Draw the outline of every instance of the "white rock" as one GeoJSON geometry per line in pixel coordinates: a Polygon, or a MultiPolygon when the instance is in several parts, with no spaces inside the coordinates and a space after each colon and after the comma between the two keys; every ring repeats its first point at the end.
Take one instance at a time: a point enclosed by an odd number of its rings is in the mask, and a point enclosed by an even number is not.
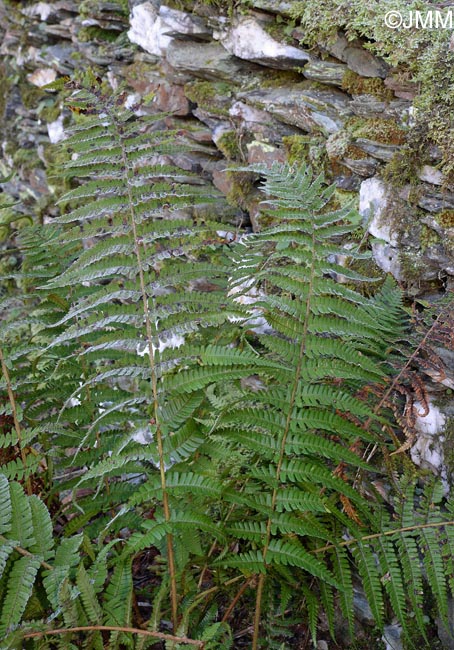
{"type": "Polygon", "coordinates": [[[395,233],[391,231],[391,223],[386,221],[386,211],[389,205],[391,199],[389,187],[381,180],[375,177],[366,180],[361,183],[359,201],[359,211],[368,225],[368,229],[369,233],[376,237],[385,241],[393,246],[397,245],[397,238],[395,233]]]}
{"type": "Polygon", "coordinates": [[[373,256],[376,263],[383,271],[390,273],[398,280],[402,279],[401,266],[397,247],[398,243],[397,235],[392,229],[392,223],[387,216],[387,209],[392,199],[390,188],[381,180],[374,177],[361,182],[359,201],[359,211],[364,221],[367,225],[368,232],[375,237],[384,241],[374,242],[372,246],[373,256]]]}
{"type": "Polygon", "coordinates": [[[133,7],[130,19],[130,23],[131,27],[127,34],[130,41],[140,46],[149,53],[156,56],[162,56],[173,39],[167,35],[168,26],[163,19],[159,16],[158,11],[149,1],[144,3],[133,7]]]}
{"type": "MultiPolygon", "coordinates": [[[[166,339],[160,339],[158,348],[153,346],[153,352],[157,351],[161,352],[168,348],[176,349],[183,345],[185,341],[184,337],[180,335],[173,335],[166,339]]],[[[139,343],[136,350],[138,356],[145,356],[148,352],[148,343],[143,346],[139,343]]]]}
{"type": "Polygon", "coordinates": [[[52,122],[47,124],[47,128],[50,142],[53,144],[57,143],[65,139],[66,136],[63,125],[63,115],[60,115],[56,120],[52,122]]]}
{"type": "Polygon", "coordinates": [[[53,11],[54,9],[51,4],[43,2],[39,2],[21,10],[21,13],[27,16],[31,17],[35,16],[39,16],[41,21],[46,21],[49,16],[53,11]]]}
{"type": "Polygon", "coordinates": [[[196,16],[192,16],[188,13],[170,8],[164,5],[158,9],[149,1],[133,7],[130,19],[131,28],[128,32],[128,37],[130,41],[139,45],[150,54],[157,56],[165,55],[168,45],[172,42],[174,35],[204,35],[208,34],[204,21],[196,16]]]}
{"type": "Polygon", "coordinates": [[[224,33],[219,34],[219,40],[228,52],[242,59],[266,64],[272,67],[290,67],[303,64],[310,59],[310,55],[301,49],[281,43],[272,38],[254,18],[246,16],[240,18],[224,33]]]}
{"type": "Polygon", "coordinates": [[[423,416],[424,410],[422,406],[419,402],[415,402],[414,409],[418,412],[415,426],[418,432],[419,432],[423,435],[428,435],[433,436],[441,433],[444,429],[446,422],[446,417],[436,405],[429,401],[429,413],[425,416],[423,416]]]}
{"type": "Polygon", "coordinates": [[[441,171],[429,165],[424,165],[418,173],[418,177],[423,181],[436,185],[443,185],[444,177],[441,171]]]}
{"type": "Polygon", "coordinates": [[[436,405],[429,399],[429,413],[425,416],[422,415],[424,412],[422,404],[416,401],[414,405],[416,416],[415,428],[417,432],[417,438],[410,451],[412,460],[416,465],[429,469],[441,477],[446,493],[450,490],[447,479],[447,469],[444,463],[444,455],[442,442],[444,442],[443,432],[446,424],[446,417],[436,405]]]}
{"type": "Polygon", "coordinates": [[[38,87],[42,87],[48,84],[54,82],[57,76],[57,72],[51,68],[41,68],[30,74],[27,76],[27,80],[32,84],[38,87]]]}
{"type": "Polygon", "coordinates": [[[249,315],[243,319],[236,317],[229,317],[230,322],[241,322],[246,329],[253,331],[258,334],[272,334],[273,330],[268,323],[262,314],[263,310],[259,307],[255,307],[256,303],[261,301],[265,297],[265,293],[253,286],[255,281],[253,277],[248,279],[230,289],[228,293],[229,296],[235,296],[234,301],[241,305],[251,307],[248,309],[249,315]]]}
{"type": "Polygon", "coordinates": [[[142,427],[144,428],[139,428],[135,430],[132,436],[132,439],[140,444],[146,445],[152,443],[153,439],[153,431],[148,427],[142,427]]]}
{"type": "Polygon", "coordinates": [[[402,275],[401,267],[398,249],[390,245],[377,242],[372,243],[372,252],[375,263],[386,273],[391,273],[396,280],[402,280],[402,275]]]}

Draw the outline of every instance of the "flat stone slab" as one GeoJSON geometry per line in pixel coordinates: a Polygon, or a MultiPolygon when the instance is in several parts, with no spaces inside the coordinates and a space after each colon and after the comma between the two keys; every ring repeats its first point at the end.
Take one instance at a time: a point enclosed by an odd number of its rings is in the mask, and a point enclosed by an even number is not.
{"type": "Polygon", "coordinates": [[[170,65],[176,69],[191,73],[205,79],[216,80],[214,81],[224,80],[229,81],[234,79],[240,73],[245,73],[245,65],[239,59],[231,55],[219,42],[202,43],[198,43],[191,41],[184,41],[174,39],[169,45],[167,49],[167,60],[170,65]]]}
{"type": "Polygon", "coordinates": [[[284,122],[295,126],[308,132],[316,132],[335,133],[343,127],[345,118],[351,115],[350,105],[351,101],[347,94],[337,89],[319,88],[311,82],[306,81],[299,84],[281,86],[277,88],[259,90],[239,94],[238,97],[271,113],[284,122]]]}

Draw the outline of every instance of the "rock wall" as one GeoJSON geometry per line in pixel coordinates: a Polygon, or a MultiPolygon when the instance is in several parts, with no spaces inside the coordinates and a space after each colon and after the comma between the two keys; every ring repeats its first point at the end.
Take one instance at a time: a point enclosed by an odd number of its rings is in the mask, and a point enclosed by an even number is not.
{"type": "MultiPolygon", "coordinates": [[[[191,164],[222,191],[244,224],[249,217],[254,228],[256,190],[249,180],[225,170],[239,163],[277,160],[306,161],[337,184],[339,203],[359,196],[359,208],[371,235],[382,240],[373,244],[375,263],[404,283],[408,292],[415,295],[452,286],[454,274],[454,192],[439,166],[443,161],[441,148],[429,143],[417,160],[410,163],[408,153],[418,136],[414,128],[414,101],[419,89],[407,74],[372,53],[360,39],[348,40],[340,30],[334,38],[310,48],[304,45],[305,33],[290,16],[296,2],[253,0],[234,9],[205,2],[172,2],[170,6],[154,0],[143,2],[80,2],[60,0],[50,3],[0,3],[0,11],[4,32],[0,52],[5,59],[0,69],[2,88],[9,91],[0,106],[4,121],[2,168],[19,168],[24,190],[34,199],[47,192],[44,170],[53,164],[49,144],[63,137],[63,123],[69,119],[67,109],[62,110],[61,95],[41,91],[40,87],[62,75],[80,75],[91,69],[114,85],[124,80],[137,99],[153,97],[151,108],[171,113],[172,119],[206,147],[191,164]]],[[[232,210],[225,208],[226,220],[232,220],[232,210]]]]}
{"type": "MultiPolygon", "coordinates": [[[[397,41],[395,32],[377,32],[358,0],[352,0],[342,13],[334,2],[304,3],[287,0],[195,0],[149,1],[62,0],[26,3],[4,0],[0,2],[0,72],[1,176],[15,169],[15,177],[1,184],[5,197],[18,201],[23,218],[0,226],[3,241],[2,271],[19,265],[9,238],[32,211],[45,220],[57,214],[52,173],[60,161],[51,144],[63,139],[72,114],[62,103],[69,91],[48,92],[41,86],[66,74],[78,79],[94,73],[114,87],[125,82],[129,94],[127,101],[144,112],[166,111],[165,125],[177,128],[198,144],[196,153],[179,155],[177,165],[198,172],[205,183],[212,182],[226,198],[217,205],[217,215],[230,228],[257,228],[258,192],[254,176],[233,169],[246,163],[279,161],[306,162],[337,185],[337,204],[354,200],[363,218],[363,227],[370,233],[374,261],[366,271],[374,276],[382,270],[393,274],[409,296],[436,302],[454,287],[454,183],[451,128],[452,47],[448,36],[413,34],[415,40],[397,41]]],[[[411,456],[442,474],[449,481],[445,460],[450,453],[454,408],[449,392],[454,388],[454,358],[446,351],[448,373],[443,379],[427,379],[434,406],[430,417],[420,425],[421,437],[411,456]]]]}

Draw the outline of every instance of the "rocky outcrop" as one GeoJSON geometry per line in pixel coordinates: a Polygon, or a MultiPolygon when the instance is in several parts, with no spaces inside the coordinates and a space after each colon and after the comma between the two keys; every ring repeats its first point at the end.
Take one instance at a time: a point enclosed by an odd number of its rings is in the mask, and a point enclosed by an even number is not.
{"type": "Polygon", "coordinates": [[[366,223],[372,202],[375,213],[369,227],[375,263],[405,284],[413,294],[441,289],[454,283],[454,197],[447,178],[439,168],[441,153],[434,148],[422,153],[420,168],[409,169],[408,152],[417,88],[409,76],[374,54],[360,39],[350,40],[340,30],[335,38],[311,48],[305,47],[306,32],[290,21],[294,3],[257,0],[237,11],[216,12],[208,3],[146,1],[93,3],[62,0],[1,7],[4,17],[1,53],[5,59],[0,74],[6,80],[18,77],[18,83],[12,85],[2,108],[7,119],[2,140],[4,171],[20,166],[14,199],[32,184],[50,197],[44,171],[52,165],[50,144],[64,138],[64,125],[70,119],[59,94],[41,90],[45,84],[67,74],[77,76],[90,69],[114,86],[124,81],[131,88],[131,105],[153,96],[146,110],[171,112],[193,138],[202,138],[210,153],[196,158],[195,167],[226,189],[226,203],[244,224],[255,209],[254,191],[246,191],[231,174],[228,184],[219,182],[225,167],[248,161],[288,160],[309,163],[337,184],[340,203],[349,195],[355,198],[366,223]]]}

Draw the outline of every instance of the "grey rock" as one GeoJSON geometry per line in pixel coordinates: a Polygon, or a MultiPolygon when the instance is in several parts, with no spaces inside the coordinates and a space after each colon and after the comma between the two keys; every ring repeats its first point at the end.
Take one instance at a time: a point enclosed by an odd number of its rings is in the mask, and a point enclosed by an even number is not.
{"type": "Polygon", "coordinates": [[[442,172],[434,167],[428,165],[424,165],[418,173],[418,177],[423,181],[431,184],[438,185],[442,185],[444,180],[444,176],[443,176],[442,172]]]}
{"type": "Polygon", "coordinates": [[[198,107],[192,111],[193,116],[197,118],[201,122],[209,128],[211,132],[226,124],[223,117],[210,112],[209,109],[198,107]]]}
{"type": "Polygon", "coordinates": [[[167,49],[167,61],[176,69],[191,73],[202,78],[216,81],[221,80],[232,81],[241,74],[245,74],[246,70],[243,63],[237,58],[229,54],[221,44],[215,42],[209,43],[198,43],[187,41],[173,40],[169,45],[167,49]]]}
{"type": "Polygon", "coordinates": [[[354,588],[353,603],[353,607],[356,615],[359,621],[364,624],[369,625],[374,625],[375,621],[369,604],[366,598],[363,590],[359,588],[354,588]]]}
{"type": "Polygon", "coordinates": [[[418,88],[417,84],[409,81],[405,81],[398,78],[391,73],[384,81],[385,86],[394,92],[397,97],[408,100],[413,100],[418,92],[418,88]]]}
{"type": "MultiPolygon", "coordinates": [[[[58,44],[47,46],[41,50],[39,50],[36,56],[36,62],[41,63],[47,66],[52,66],[63,74],[71,74],[76,66],[76,64],[73,55],[76,49],[70,45],[66,46],[58,44]]],[[[79,47],[82,51],[87,44],[80,44],[79,47]]]]}
{"type": "Polygon", "coordinates": [[[400,148],[396,145],[392,145],[384,144],[362,138],[359,138],[353,141],[357,147],[358,147],[363,151],[373,157],[386,162],[390,161],[395,154],[400,148]]]}
{"type": "Polygon", "coordinates": [[[343,32],[338,32],[337,36],[331,40],[320,44],[321,48],[347,65],[349,69],[364,77],[375,77],[384,78],[388,75],[389,67],[384,60],[374,55],[363,47],[363,42],[359,39],[348,40],[346,36],[343,32]]]}
{"type": "Polygon", "coordinates": [[[314,81],[331,85],[340,86],[347,67],[347,66],[343,64],[325,61],[318,59],[313,59],[304,66],[303,75],[308,79],[314,81]]]}
{"type": "Polygon", "coordinates": [[[343,57],[349,68],[358,74],[365,77],[377,77],[384,78],[388,75],[389,66],[381,59],[375,56],[370,52],[362,48],[349,46],[343,50],[343,57]]]}
{"type": "Polygon", "coordinates": [[[282,15],[290,15],[292,7],[294,3],[288,0],[252,0],[252,6],[259,9],[282,15]]]}
{"type": "Polygon", "coordinates": [[[254,141],[246,145],[247,151],[247,159],[249,164],[263,163],[270,165],[275,162],[284,163],[286,158],[284,150],[264,142],[254,140],[254,141]]]}
{"type": "MultiPolygon", "coordinates": [[[[342,32],[338,32],[337,36],[329,41],[320,43],[320,47],[327,52],[333,56],[341,61],[346,62],[346,57],[345,52],[347,48],[351,45],[344,34],[342,32]]],[[[300,38],[304,41],[304,33],[298,32],[294,34],[295,38],[300,38]]],[[[355,42],[360,42],[356,40],[355,42]]]]}
{"type": "MultiPolygon", "coordinates": [[[[433,186],[421,184],[417,198],[416,197],[417,203],[420,207],[429,212],[434,213],[449,209],[454,209],[454,193],[447,191],[437,191],[433,189],[433,186]]],[[[411,199],[412,187],[407,185],[400,190],[399,195],[402,199],[407,200],[411,199]]]]}
{"type": "Polygon", "coordinates": [[[385,650],[403,650],[403,646],[401,638],[402,634],[402,626],[398,624],[394,624],[385,626],[383,633],[382,639],[386,646],[385,650]]]}
{"type": "Polygon", "coordinates": [[[342,128],[345,118],[351,115],[349,97],[338,89],[326,89],[317,87],[311,82],[303,82],[299,84],[283,86],[278,88],[261,90],[238,94],[240,98],[244,98],[250,103],[266,110],[283,121],[309,132],[318,132],[333,133],[342,128]]]}
{"type": "Polygon", "coordinates": [[[274,144],[280,144],[283,136],[298,134],[300,133],[299,129],[281,122],[273,117],[269,112],[249,105],[240,101],[236,101],[232,105],[229,111],[229,115],[236,124],[239,132],[243,137],[253,133],[255,138],[274,144]]]}
{"type": "Polygon", "coordinates": [[[267,32],[257,20],[250,16],[244,16],[237,19],[227,31],[220,35],[220,42],[229,53],[241,59],[280,69],[289,69],[303,65],[311,58],[308,52],[298,48],[278,42],[267,32]]]}
{"type": "Polygon", "coordinates": [[[411,102],[399,99],[394,100],[390,102],[382,100],[371,94],[365,94],[361,95],[356,95],[351,102],[351,108],[354,114],[360,117],[368,118],[372,117],[389,118],[395,118],[400,119],[411,106],[411,102]]]}
{"type": "Polygon", "coordinates": [[[341,162],[345,166],[359,176],[368,178],[374,175],[377,169],[378,164],[377,161],[372,158],[353,159],[347,158],[343,158],[341,162]]]}
{"type": "Polygon", "coordinates": [[[444,650],[454,650],[454,601],[452,596],[448,596],[448,619],[450,622],[448,630],[439,617],[437,619],[438,637],[439,637],[443,645],[444,650]]]}
{"type": "Polygon", "coordinates": [[[337,187],[342,190],[350,192],[358,192],[360,188],[362,180],[361,178],[355,175],[336,175],[333,180],[337,187]]]}

